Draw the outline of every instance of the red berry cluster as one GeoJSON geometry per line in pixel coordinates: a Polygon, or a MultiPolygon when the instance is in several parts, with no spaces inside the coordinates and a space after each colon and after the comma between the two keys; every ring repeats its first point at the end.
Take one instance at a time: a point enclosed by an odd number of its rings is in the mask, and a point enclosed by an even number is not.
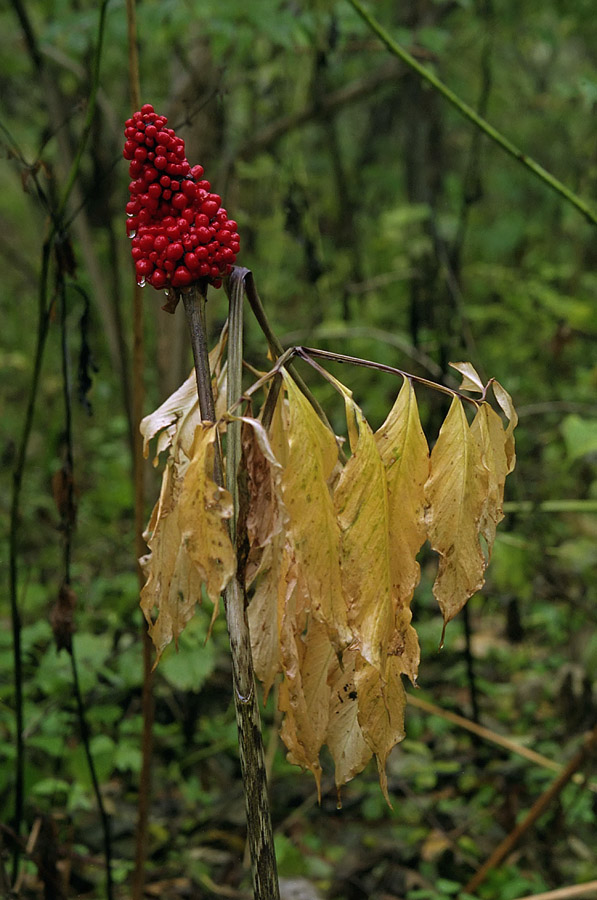
{"type": "Polygon", "coordinates": [[[176,135],[173,129],[166,127],[167,118],[156,114],[152,105],[146,104],[126,122],[123,156],[130,161],[130,199],[126,206],[128,235],[132,238],[132,254],[139,284],[147,282],[157,289],[186,286],[204,277],[215,287],[221,286],[223,276],[229,273],[240,247],[236,221],[229,219],[218,195],[211,192],[209,182],[203,179],[203,168],[199,165],[191,167],[186,159],[184,140],[176,135]]]}

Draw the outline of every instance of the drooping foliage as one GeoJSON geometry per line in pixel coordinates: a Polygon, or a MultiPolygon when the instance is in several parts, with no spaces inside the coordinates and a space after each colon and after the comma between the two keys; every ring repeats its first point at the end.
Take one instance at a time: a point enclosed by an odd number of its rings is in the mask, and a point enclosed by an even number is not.
{"type": "Polygon", "coordinates": [[[490,383],[507,423],[486,400],[487,391],[471,364],[457,364],[469,392],[483,392],[480,402],[456,392],[431,453],[421,426],[413,383],[407,377],[383,425],[374,433],[348,388],[328,374],[327,378],[344,399],[348,440],[346,451],[284,367],[277,376],[283,382],[268,429],[256,418],[243,416],[243,466],[246,476],[246,536],[249,548],[247,564],[238,570],[227,526],[232,510],[230,495],[214,481],[214,444],[230,415],[217,425],[195,422],[193,438],[189,424],[196,402],[188,383],[142,423],[146,440],[159,432],[158,449],[169,449],[160,496],[148,528],[147,582],[141,601],[158,653],[180,635],[201,596],[200,586],[214,603],[230,578],[238,577],[246,593],[255,667],[266,696],[280,675],[279,706],[283,716],[281,733],[290,761],[310,770],[321,788],[320,750],[325,743],[333,758],[338,790],[376,756],[382,789],[389,803],[385,766],[389,752],[404,736],[404,675],[416,682],[420,647],[409,607],[419,578],[418,553],[426,538],[440,558],[433,591],[447,624],[482,585],[502,507],[505,478],[515,464],[513,433],[517,418],[508,394],[497,382],[490,383]],[[471,423],[464,405],[474,410],[471,423]]]}

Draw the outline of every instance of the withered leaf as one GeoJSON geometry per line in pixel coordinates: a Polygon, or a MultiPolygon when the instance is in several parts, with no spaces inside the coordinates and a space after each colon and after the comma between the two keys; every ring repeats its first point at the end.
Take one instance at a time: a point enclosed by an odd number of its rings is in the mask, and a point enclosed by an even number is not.
{"type": "MultiPolygon", "coordinates": [[[[243,421],[243,460],[247,475],[250,503],[246,523],[249,546],[249,559],[246,571],[247,589],[255,581],[256,587],[248,607],[248,616],[255,672],[263,684],[265,702],[274,680],[281,668],[280,657],[280,631],[283,614],[296,582],[294,571],[294,553],[286,535],[288,516],[282,497],[282,467],[273,454],[267,434],[260,422],[246,417],[243,421]]],[[[281,417],[274,417],[272,432],[278,445],[283,438],[281,417]]]]}
{"type": "Polygon", "coordinates": [[[352,646],[357,648],[365,659],[380,671],[385,671],[385,661],[395,621],[395,606],[392,596],[390,566],[388,502],[385,470],[370,428],[359,408],[346,392],[345,399],[352,453],[341,474],[334,492],[334,501],[342,535],[341,552],[341,568],[343,585],[348,604],[348,622],[355,636],[352,646]],[[351,427],[351,419],[357,428],[351,427]]]}
{"type": "Polygon", "coordinates": [[[425,520],[425,496],[424,487],[429,474],[429,450],[420,422],[415,393],[409,380],[405,379],[396,401],[386,420],[375,435],[377,446],[386,470],[388,494],[390,545],[390,562],[393,590],[396,606],[396,640],[401,644],[392,651],[402,658],[402,671],[415,681],[419,659],[418,639],[411,623],[410,603],[420,576],[420,569],[416,557],[427,536],[425,520]]]}
{"type": "Polygon", "coordinates": [[[486,562],[479,539],[481,520],[485,506],[488,487],[488,472],[483,462],[479,445],[471,433],[462,404],[458,399],[454,398],[431,455],[431,473],[425,489],[428,506],[427,515],[428,532],[431,545],[440,555],[438,573],[432,590],[447,623],[460,611],[468,599],[483,586],[486,562]]]}
{"type": "Polygon", "coordinates": [[[191,560],[195,564],[206,587],[207,594],[213,602],[217,602],[222,591],[234,573],[236,564],[234,551],[229,536],[227,521],[233,514],[232,496],[214,481],[214,444],[216,437],[217,426],[201,424],[196,430],[191,460],[187,469],[179,504],[180,508],[179,517],[182,542],[191,560]]]}
{"type": "Polygon", "coordinates": [[[176,640],[193,614],[196,603],[201,601],[202,583],[213,602],[217,604],[219,595],[235,570],[235,558],[226,523],[232,512],[232,502],[229,494],[213,481],[214,445],[217,427],[198,425],[190,461],[180,466],[171,457],[164,473],[160,498],[150,521],[146,538],[150,552],[142,561],[148,579],[141,593],[141,607],[149,624],[149,631],[157,651],[157,661],[165,647],[172,639],[176,640]],[[156,606],[159,613],[154,623],[152,613],[156,606]]]}
{"type": "Polygon", "coordinates": [[[480,523],[480,531],[487,543],[489,557],[495,538],[497,525],[503,518],[503,500],[505,481],[508,470],[508,463],[506,447],[507,437],[499,415],[486,403],[482,403],[471,426],[471,432],[479,447],[483,464],[487,470],[488,479],[486,496],[480,523]]]}
{"type": "MultiPolygon", "coordinates": [[[[327,674],[334,652],[325,626],[311,616],[304,637],[296,634],[292,627],[282,629],[281,647],[285,679],[280,686],[279,709],[285,713],[281,732],[281,736],[288,750],[287,760],[310,770],[315,777],[319,796],[321,789],[321,767],[319,761],[319,753],[325,737],[328,725],[330,688],[327,682],[327,674]]],[[[289,619],[294,619],[291,602],[288,609],[289,619]]],[[[295,587],[293,600],[298,592],[295,587]]]]}
{"type": "MultiPolygon", "coordinates": [[[[193,369],[189,376],[177,390],[172,394],[154,411],[143,418],[140,424],[140,430],[143,437],[143,448],[144,458],[148,456],[150,442],[157,433],[158,439],[153,465],[157,466],[158,458],[162,451],[172,446],[174,450],[182,450],[189,458],[196,428],[200,421],[196,377],[193,369]]],[[[216,407],[216,417],[219,418],[225,410],[226,386],[226,366],[222,364],[222,356],[226,343],[227,332],[224,328],[218,342],[209,355],[210,370],[212,374],[212,385],[216,407]]]]}
{"type": "Polygon", "coordinates": [[[288,534],[293,545],[303,578],[310,608],[314,616],[327,627],[332,642],[337,649],[347,646],[352,637],[348,624],[346,606],[340,569],[340,531],[336,518],[328,481],[337,463],[338,451],[334,435],[325,427],[291,377],[283,370],[284,383],[288,394],[288,457],[282,478],[283,500],[289,515],[288,534]]]}
{"type": "Polygon", "coordinates": [[[472,393],[479,393],[483,394],[485,387],[479,375],[470,362],[460,362],[456,363],[450,362],[449,365],[460,373],[463,378],[460,389],[468,391],[472,393]]]}
{"type": "Polygon", "coordinates": [[[72,637],[75,631],[74,618],[74,614],[77,601],[76,594],[70,585],[63,583],[60,588],[58,596],[55,603],[50,612],[49,619],[56,644],[57,650],[65,649],[71,653],[72,648],[72,637]]]}
{"type": "Polygon", "coordinates": [[[358,696],[358,721],[367,744],[376,756],[381,787],[387,802],[391,806],[388,791],[386,769],[386,763],[389,753],[396,744],[404,738],[404,714],[406,698],[401,678],[402,667],[400,657],[388,656],[383,677],[379,671],[361,660],[357,660],[355,675],[355,684],[358,696]]]}
{"type": "Polygon", "coordinates": [[[372,756],[372,751],[365,739],[358,718],[358,694],[355,682],[355,668],[359,653],[353,650],[346,650],[342,655],[342,665],[335,656],[331,661],[329,678],[330,694],[329,724],[325,739],[333,759],[335,767],[335,783],[338,788],[348,782],[363,769],[372,756]]]}

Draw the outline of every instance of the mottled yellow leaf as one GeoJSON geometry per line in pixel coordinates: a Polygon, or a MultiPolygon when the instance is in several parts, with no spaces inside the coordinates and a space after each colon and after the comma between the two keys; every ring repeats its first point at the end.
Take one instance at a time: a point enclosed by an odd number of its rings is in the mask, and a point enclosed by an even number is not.
{"type": "Polygon", "coordinates": [[[406,703],[405,693],[401,679],[401,660],[395,656],[388,656],[384,675],[361,659],[356,661],[355,684],[358,696],[358,721],[366,742],[376,756],[381,787],[387,802],[391,806],[387,787],[386,764],[389,753],[396,744],[404,738],[404,711],[406,703]]]}
{"type": "Polygon", "coordinates": [[[329,685],[331,689],[328,728],[325,740],[333,759],[335,767],[335,783],[338,788],[349,781],[363,769],[372,756],[372,751],[364,738],[358,718],[358,694],[355,682],[355,668],[359,653],[353,650],[347,650],[342,655],[342,666],[335,656],[330,663],[329,685]]]}
{"type": "Polygon", "coordinates": [[[386,657],[395,622],[395,604],[392,597],[390,565],[388,504],[385,470],[372,433],[359,408],[346,392],[345,399],[352,453],[341,474],[334,492],[334,501],[342,535],[341,554],[341,568],[343,585],[348,604],[348,621],[355,635],[352,646],[357,648],[365,659],[382,673],[385,669],[386,657]],[[351,418],[356,424],[356,429],[350,427],[351,418]]]}
{"type": "Polygon", "coordinates": [[[217,425],[201,425],[197,426],[191,460],[187,469],[179,502],[179,516],[182,541],[190,558],[197,568],[205,585],[208,596],[215,603],[235,571],[236,565],[235,553],[229,537],[227,521],[232,516],[233,510],[232,498],[228,492],[214,482],[214,444],[216,437],[217,425]]]}
{"type": "Polygon", "coordinates": [[[513,471],[516,459],[515,452],[515,446],[513,433],[518,423],[518,416],[514,408],[511,397],[508,392],[504,389],[500,383],[494,380],[492,383],[492,388],[497,401],[508,420],[508,425],[506,429],[506,441],[507,473],[513,471]]]}
{"type": "Polygon", "coordinates": [[[471,595],[483,586],[486,562],[479,540],[479,535],[488,487],[488,471],[484,465],[478,443],[471,433],[462,404],[458,399],[454,398],[431,455],[431,474],[426,486],[428,535],[432,548],[440,554],[439,567],[433,590],[446,622],[450,621],[462,608],[471,595]]]}
{"type": "MultiPolygon", "coordinates": [[[[284,679],[280,687],[279,708],[285,713],[281,732],[281,736],[288,750],[287,758],[291,762],[311,771],[315,777],[319,796],[321,787],[321,767],[319,761],[319,754],[326,734],[330,709],[330,687],[327,681],[329,666],[335,655],[325,626],[311,616],[305,636],[297,635],[292,627],[282,628],[281,647],[284,669],[284,679]]],[[[292,601],[296,596],[296,589],[288,607],[289,619],[293,620],[292,601]]]]}
{"type": "Polygon", "coordinates": [[[502,507],[506,475],[508,474],[508,461],[506,447],[507,437],[500,417],[485,401],[480,407],[471,426],[471,433],[477,442],[480,450],[483,464],[487,470],[488,476],[487,492],[480,522],[480,530],[487,543],[489,558],[495,538],[497,525],[503,518],[503,511],[502,507]]]}
{"type": "Polygon", "coordinates": [[[416,556],[426,538],[424,485],[429,475],[429,450],[420,422],[415,394],[411,382],[406,378],[396,401],[386,420],[374,436],[387,473],[390,546],[390,563],[396,620],[393,652],[402,658],[402,671],[415,681],[420,656],[417,635],[411,624],[410,603],[420,576],[420,568],[416,556]]]}
{"type": "Polygon", "coordinates": [[[299,564],[307,596],[307,604],[315,618],[327,627],[331,641],[338,650],[347,646],[352,638],[347,619],[347,614],[340,569],[340,531],[336,518],[328,481],[337,463],[338,451],[334,435],[327,429],[290,376],[283,370],[284,383],[288,394],[288,456],[282,477],[283,499],[289,515],[288,534],[299,564]]]}
{"type": "Polygon", "coordinates": [[[154,509],[147,531],[144,536],[150,552],[140,561],[147,579],[141,593],[141,608],[149,626],[148,631],[156,648],[158,661],[165,646],[178,637],[193,614],[196,603],[201,601],[201,578],[182,544],[177,504],[183,480],[177,475],[178,468],[171,459],[164,470],[159,500],[154,509]],[[157,619],[153,621],[153,612],[157,607],[157,619]]]}

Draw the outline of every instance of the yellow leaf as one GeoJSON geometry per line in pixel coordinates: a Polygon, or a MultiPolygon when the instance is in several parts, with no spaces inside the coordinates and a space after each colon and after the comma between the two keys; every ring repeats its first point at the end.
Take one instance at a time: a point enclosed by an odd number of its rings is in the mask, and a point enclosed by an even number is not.
{"type": "Polygon", "coordinates": [[[148,631],[156,648],[158,661],[165,646],[178,637],[193,614],[196,603],[201,601],[201,578],[182,545],[177,503],[180,492],[182,480],[177,474],[177,468],[171,459],[164,471],[160,496],[152,514],[148,529],[144,536],[150,552],[140,561],[147,579],[141,593],[141,608],[149,626],[148,631]],[[155,608],[159,611],[155,623],[152,615],[155,608]]]}
{"type": "Polygon", "coordinates": [[[477,442],[481,453],[483,464],[487,470],[488,476],[487,494],[480,522],[480,530],[487,543],[489,557],[495,538],[497,525],[503,518],[503,500],[505,480],[509,470],[506,446],[507,438],[501,418],[485,401],[480,407],[471,426],[471,433],[477,442]]]}
{"type": "Polygon", "coordinates": [[[335,783],[338,788],[349,781],[363,769],[372,756],[372,752],[363,735],[358,717],[358,694],[355,682],[355,666],[359,656],[358,651],[348,650],[342,654],[342,666],[335,657],[331,660],[329,682],[331,691],[328,728],[325,740],[335,764],[335,783]]]}
{"type": "MultiPolygon", "coordinates": [[[[281,644],[284,669],[284,679],[280,687],[279,707],[285,714],[281,731],[281,736],[288,750],[287,758],[290,762],[309,769],[315,777],[319,796],[321,785],[321,767],[319,761],[319,753],[326,734],[330,708],[330,688],[327,682],[327,675],[331,661],[335,658],[326,627],[311,617],[305,636],[296,635],[292,627],[283,628],[281,644]]],[[[288,611],[290,620],[294,619],[291,600],[288,611]]]]}
{"type": "Polygon", "coordinates": [[[461,390],[465,390],[474,393],[479,393],[483,394],[485,387],[480,377],[470,362],[464,362],[454,363],[450,362],[449,365],[456,370],[462,375],[463,379],[461,386],[461,390]]]}
{"type": "Polygon", "coordinates": [[[488,472],[483,463],[479,447],[470,430],[462,404],[458,399],[454,398],[431,455],[431,473],[425,489],[428,504],[427,517],[429,539],[432,547],[440,556],[438,572],[433,589],[446,623],[460,611],[470,596],[483,586],[486,562],[479,540],[479,535],[488,487],[488,472]]]}
{"type": "Polygon", "coordinates": [[[515,447],[513,434],[518,422],[518,417],[513,405],[511,397],[508,392],[504,389],[500,383],[494,380],[492,384],[493,391],[497,401],[508,420],[508,425],[506,431],[506,443],[507,473],[513,471],[516,459],[515,454],[515,447]]]}
{"type": "Polygon", "coordinates": [[[414,681],[418,670],[419,652],[417,635],[410,623],[411,619],[410,603],[420,576],[420,569],[416,556],[426,538],[424,486],[429,474],[429,450],[420,422],[415,394],[411,382],[406,378],[396,401],[386,420],[375,435],[377,446],[386,470],[388,497],[390,544],[390,562],[393,590],[396,606],[396,646],[390,652],[400,655],[403,665],[402,671],[414,681]]]}
{"type": "Polygon", "coordinates": [[[385,670],[386,657],[395,622],[395,605],[392,598],[390,565],[387,488],[385,470],[372,433],[360,410],[347,391],[345,398],[352,453],[341,474],[334,492],[334,501],[342,535],[341,555],[341,568],[344,590],[348,603],[348,621],[355,635],[353,644],[367,661],[381,672],[385,670]],[[351,418],[355,420],[358,429],[350,428],[351,418]]]}
{"type": "Polygon", "coordinates": [[[283,472],[282,485],[284,503],[289,515],[288,534],[294,548],[306,590],[308,607],[317,620],[326,626],[331,641],[338,650],[350,644],[352,636],[348,623],[340,569],[340,530],[336,519],[328,482],[337,462],[338,452],[335,437],[322,423],[311,406],[290,376],[282,369],[284,381],[288,394],[288,457],[283,472]]]}
{"type": "Polygon", "coordinates": [[[404,713],[406,702],[405,692],[401,680],[401,659],[395,656],[388,656],[384,677],[377,670],[362,660],[357,660],[355,675],[355,684],[358,696],[358,721],[367,744],[376,756],[381,787],[387,802],[391,806],[387,788],[386,763],[389,753],[396,744],[404,738],[404,713]]]}
{"type": "Polygon", "coordinates": [[[206,587],[207,594],[214,603],[218,602],[219,596],[234,573],[236,565],[235,554],[229,537],[227,521],[233,514],[232,498],[228,492],[214,482],[214,447],[217,425],[201,425],[197,426],[191,460],[187,469],[179,503],[180,524],[182,541],[190,558],[197,568],[206,587]]]}

